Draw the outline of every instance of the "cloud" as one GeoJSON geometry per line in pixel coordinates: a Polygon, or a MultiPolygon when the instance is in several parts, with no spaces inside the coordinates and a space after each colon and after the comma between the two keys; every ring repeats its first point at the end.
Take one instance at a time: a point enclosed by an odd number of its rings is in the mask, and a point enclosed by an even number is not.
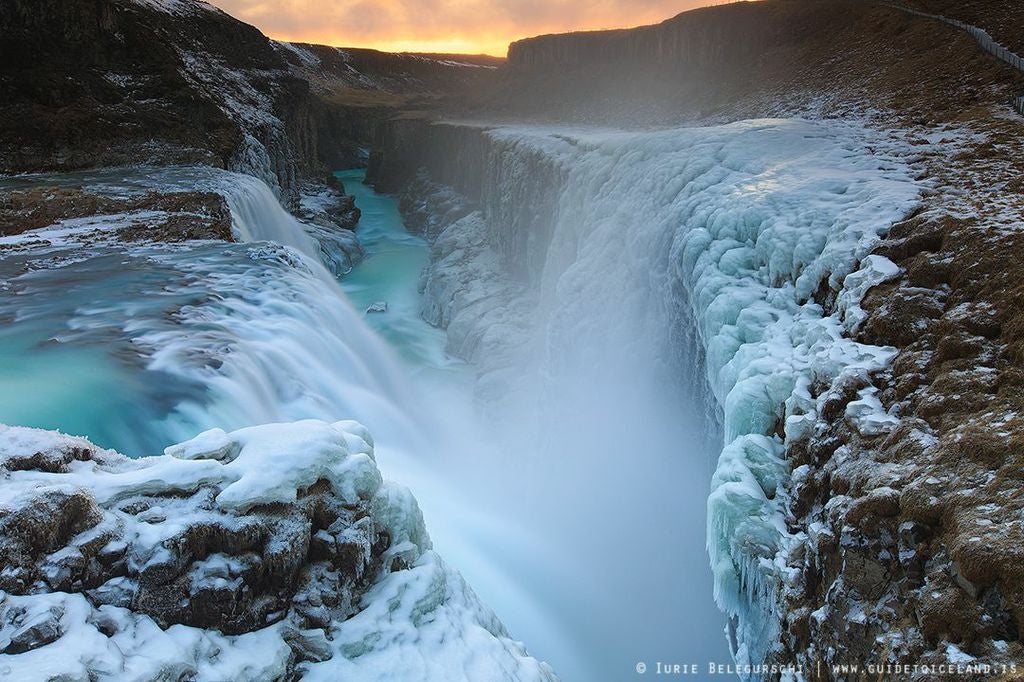
{"type": "Polygon", "coordinates": [[[657,22],[694,7],[711,4],[711,0],[279,0],[210,0],[216,5],[239,19],[255,25],[272,37],[285,40],[323,43],[342,46],[366,46],[389,50],[476,51],[503,54],[508,43],[519,38],[546,33],[640,25],[657,22]]]}

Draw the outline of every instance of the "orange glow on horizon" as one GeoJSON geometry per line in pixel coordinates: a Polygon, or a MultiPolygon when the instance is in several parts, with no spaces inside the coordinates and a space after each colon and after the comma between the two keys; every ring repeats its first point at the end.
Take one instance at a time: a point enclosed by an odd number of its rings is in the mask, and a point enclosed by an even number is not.
{"type": "Polygon", "coordinates": [[[349,39],[343,35],[336,36],[329,33],[274,34],[267,31],[263,31],[271,38],[287,42],[300,43],[309,43],[349,48],[360,48],[399,53],[405,52],[418,53],[484,55],[505,58],[509,44],[518,38],[510,40],[500,37],[479,36],[475,37],[456,37],[432,39],[401,38],[364,41],[357,39],[349,39]]]}
{"type": "Polygon", "coordinates": [[[392,52],[425,52],[463,54],[485,54],[504,57],[509,43],[522,38],[549,33],[629,27],[657,23],[689,9],[715,4],[721,4],[721,0],[327,0],[208,0],[234,17],[256,26],[271,38],[285,41],[314,43],[345,47],[360,47],[392,52]]]}

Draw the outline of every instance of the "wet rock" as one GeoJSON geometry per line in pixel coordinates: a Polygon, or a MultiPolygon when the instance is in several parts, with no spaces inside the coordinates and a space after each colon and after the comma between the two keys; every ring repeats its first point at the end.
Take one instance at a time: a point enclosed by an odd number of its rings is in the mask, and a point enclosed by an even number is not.
{"type": "Polygon", "coordinates": [[[35,189],[0,192],[0,236],[9,236],[54,225],[63,221],[94,216],[124,214],[129,226],[118,230],[116,237],[124,241],[145,241],[178,242],[203,239],[232,241],[230,211],[224,198],[220,194],[197,192],[160,193],[153,192],[134,199],[113,198],[80,189],[56,187],[45,187],[35,189]]]}

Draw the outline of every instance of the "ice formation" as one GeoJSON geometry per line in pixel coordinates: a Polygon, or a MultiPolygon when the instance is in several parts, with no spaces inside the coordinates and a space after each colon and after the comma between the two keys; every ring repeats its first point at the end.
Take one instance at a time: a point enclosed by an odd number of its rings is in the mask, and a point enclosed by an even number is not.
{"type": "MultiPolygon", "coordinates": [[[[483,132],[492,148],[485,174],[482,210],[451,224],[435,241],[436,263],[426,282],[426,315],[448,324],[453,345],[486,358],[484,370],[498,376],[509,363],[509,344],[539,344],[542,367],[534,376],[546,381],[575,371],[592,393],[594,371],[610,382],[623,367],[657,369],[663,357],[691,367],[703,358],[709,397],[720,407],[724,444],[708,501],[707,538],[718,603],[730,617],[732,650],[738,661],[760,663],[773,640],[779,614],[765,613],[786,581],[785,555],[795,542],[785,523],[789,470],[783,454],[785,441],[808,429],[821,405],[809,389],[883,368],[895,351],[856,343],[846,336],[865,317],[857,304],[869,288],[898,275],[898,268],[884,258],[868,255],[875,241],[919,202],[911,149],[854,123],[766,119],[716,127],[636,133],[503,126],[483,132]],[[535,233],[516,241],[509,205],[537,175],[554,179],[555,214],[541,217],[536,226],[550,225],[550,236],[535,233]],[[536,340],[528,333],[512,334],[513,307],[527,304],[512,289],[517,276],[477,276],[511,264],[540,286],[536,340]],[[505,352],[475,350],[488,337],[505,352]],[[679,352],[687,337],[696,344],[679,352]]],[[[850,408],[848,418],[877,433],[891,428],[898,418],[885,413],[876,397],[866,391],[850,408]]],[[[528,205],[541,204],[544,198],[531,195],[528,205]]]]}

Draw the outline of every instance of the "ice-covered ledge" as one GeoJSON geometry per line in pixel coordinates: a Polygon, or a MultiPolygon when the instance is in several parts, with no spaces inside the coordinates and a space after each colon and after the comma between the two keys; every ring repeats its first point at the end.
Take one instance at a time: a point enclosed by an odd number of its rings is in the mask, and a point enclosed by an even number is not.
{"type": "Polygon", "coordinates": [[[368,431],[356,422],[301,422],[253,427],[229,433],[215,429],[167,450],[165,455],[134,460],[60,433],[0,425],[0,662],[15,679],[280,679],[523,680],[555,680],[549,667],[530,657],[461,578],[434,553],[416,502],[408,490],[381,480],[368,431]]]}

